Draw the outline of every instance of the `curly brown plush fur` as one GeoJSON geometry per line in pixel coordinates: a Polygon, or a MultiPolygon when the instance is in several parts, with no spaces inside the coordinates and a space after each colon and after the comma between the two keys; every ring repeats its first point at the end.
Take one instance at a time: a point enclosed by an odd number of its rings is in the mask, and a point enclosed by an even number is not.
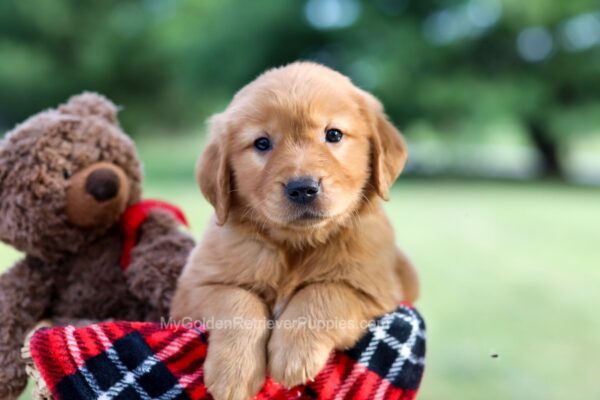
{"type": "Polygon", "coordinates": [[[179,230],[175,218],[166,212],[153,211],[141,227],[138,242],[131,255],[131,263],[124,273],[119,265],[123,239],[118,220],[125,207],[139,201],[141,194],[141,168],[133,142],[121,131],[116,118],[117,109],[107,98],[91,93],[83,93],[58,108],[39,113],[18,126],[0,142],[0,239],[27,255],[0,277],[0,399],[16,399],[26,385],[26,375],[20,352],[26,333],[41,319],[47,318],[62,322],[89,319],[157,320],[167,315],[177,278],[194,242],[189,235],[179,230]]]}

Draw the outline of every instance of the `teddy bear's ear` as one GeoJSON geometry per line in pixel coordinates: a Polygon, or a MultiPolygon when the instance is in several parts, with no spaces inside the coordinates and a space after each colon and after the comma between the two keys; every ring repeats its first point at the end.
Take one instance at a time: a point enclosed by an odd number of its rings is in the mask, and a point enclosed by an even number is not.
{"type": "Polygon", "coordinates": [[[99,94],[91,92],[85,92],[78,95],[71,97],[68,102],[62,105],[58,109],[59,112],[78,116],[100,116],[112,123],[117,123],[117,117],[118,107],[105,97],[99,94]]]}

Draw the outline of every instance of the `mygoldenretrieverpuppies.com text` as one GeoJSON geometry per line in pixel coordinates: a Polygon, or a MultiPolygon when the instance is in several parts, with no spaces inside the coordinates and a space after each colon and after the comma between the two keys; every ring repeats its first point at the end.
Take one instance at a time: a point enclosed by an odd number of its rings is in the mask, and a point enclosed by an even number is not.
{"type": "Polygon", "coordinates": [[[161,328],[205,329],[211,330],[232,329],[240,330],[269,329],[299,329],[320,330],[343,329],[356,329],[365,330],[376,324],[372,321],[362,321],[342,319],[329,319],[325,320],[302,317],[295,319],[276,320],[272,319],[248,319],[240,317],[227,319],[205,318],[200,320],[189,318],[176,319],[172,317],[168,318],[161,317],[160,324],[161,328]]]}

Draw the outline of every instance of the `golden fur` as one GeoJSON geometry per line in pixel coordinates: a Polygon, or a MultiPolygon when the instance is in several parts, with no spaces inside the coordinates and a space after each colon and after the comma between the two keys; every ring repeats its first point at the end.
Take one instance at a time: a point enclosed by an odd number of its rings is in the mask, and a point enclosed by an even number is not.
{"type": "Polygon", "coordinates": [[[323,366],[331,350],[349,347],[362,335],[364,327],[360,323],[392,310],[401,301],[415,301],[418,290],[416,275],[409,262],[395,246],[394,235],[380,203],[405,164],[407,155],[404,140],[386,117],[378,100],[353,85],[348,78],[326,67],[311,63],[296,63],[270,70],[239,91],[225,111],[211,118],[211,139],[198,164],[197,175],[202,192],[215,208],[216,214],[202,241],[192,253],[179,282],[172,308],[173,317],[230,321],[236,318],[256,322],[250,326],[215,327],[211,331],[210,346],[205,365],[205,383],[217,400],[249,398],[260,389],[266,373],[284,385],[293,386],[314,377],[323,366]],[[312,207],[319,212],[320,218],[307,220],[300,218],[297,209],[284,195],[283,188],[290,178],[314,175],[321,183],[322,192],[312,207]],[[252,145],[260,136],[268,136],[273,144],[271,151],[259,152],[252,145]],[[338,128],[344,135],[339,143],[325,142],[325,131],[338,128]],[[344,321],[349,323],[317,328],[310,321],[344,321]],[[270,328],[264,322],[273,320],[281,324],[270,328]],[[296,320],[306,324],[284,324],[296,320]]]}

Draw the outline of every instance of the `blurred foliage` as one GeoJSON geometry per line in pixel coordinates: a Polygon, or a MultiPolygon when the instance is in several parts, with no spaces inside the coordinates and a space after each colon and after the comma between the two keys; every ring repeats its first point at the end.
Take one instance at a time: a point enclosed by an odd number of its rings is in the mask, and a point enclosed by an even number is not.
{"type": "Polygon", "coordinates": [[[295,18],[299,8],[290,2],[241,3],[229,0],[217,1],[170,0],[160,1],[128,1],[28,0],[24,1],[5,1],[0,4],[0,86],[0,124],[9,125],[44,107],[54,104],[83,89],[100,91],[128,108],[128,123],[139,125],[161,124],[176,128],[197,122],[218,106],[222,106],[234,91],[269,65],[282,64],[298,57],[297,49],[320,34],[308,28],[303,18],[295,18]]]}
{"type": "Polygon", "coordinates": [[[310,59],[325,63],[351,76],[360,85],[381,97],[391,117],[410,133],[411,127],[426,124],[441,133],[470,132],[473,136],[482,135],[488,125],[498,122],[520,126],[538,149],[549,174],[561,174],[560,147],[573,134],[597,133],[600,123],[600,6],[596,0],[571,0],[565,3],[548,0],[372,0],[322,0],[245,2],[232,0],[52,0],[4,0],[0,5],[0,126],[8,127],[40,109],[57,103],[83,89],[100,91],[127,107],[123,124],[135,135],[144,131],[175,132],[195,127],[212,112],[223,107],[234,92],[264,69],[299,59],[310,59]]]}

